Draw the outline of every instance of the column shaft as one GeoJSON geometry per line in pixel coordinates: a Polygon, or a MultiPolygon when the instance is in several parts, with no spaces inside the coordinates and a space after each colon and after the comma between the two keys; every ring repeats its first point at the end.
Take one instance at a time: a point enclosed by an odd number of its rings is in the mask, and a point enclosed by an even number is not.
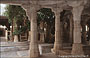
{"type": "Polygon", "coordinates": [[[30,58],[34,58],[39,57],[40,53],[39,52],[38,41],[38,37],[37,24],[37,10],[39,10],[41,8],[37,5],[30,4],[32,5],[26,4],[28,5],[22,5],[22,6],[26,11],[26,13],[31,23],[31,24],[30,28],[31,26],[30,39],[29,37],[30,41],[30,48],[29,46],[30,52],[29,50],[30,54],[30,58]]]}
{"type": "Polygon", "coordinates": [[[83,51],[82,45],[81,42],[81,23],[80,25],[81,20],[81,16],[83,8],[83,6],[78,6],[80,7],[74,7],[72,13],[73,13],[73,17],[74,25],[73,36],[74,42],[72,48],[72,54],[76,55],[80,55],[84,54],[83,51]]]}
{"type": "Polygon", "coordinates": [[[62,10],[58,9],[56,10],[55,11],[55,37],[54,48],[53,49],[54,53],[58,55],[59,54],[59,50],[63,49],[62,48],[62,39],[61,35],[62,37],[61,33],[62,29],[61,30],[60,17],[60,11],[62,10]]]}
{"type": "Polygon", "coordinates": [[[37,43],[38,39],[37,33],[38,35],[37,28],[37,14],[36,7],[32,7],[31,13],[32,11],[31,16],[31,34],[30,47],[30,57],[39,57],[39,53],[38,42],[37,43]]]}
{"type": "Polygon", "coordinates": [[[8,29],[7,31],[6,29],[5,34],[6,41],[8,41],[8,29]]]}

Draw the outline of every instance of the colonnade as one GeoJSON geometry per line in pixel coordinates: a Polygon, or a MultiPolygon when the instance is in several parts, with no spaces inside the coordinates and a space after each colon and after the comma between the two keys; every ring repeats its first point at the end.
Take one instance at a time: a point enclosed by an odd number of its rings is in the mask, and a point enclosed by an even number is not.
{"type": "MultiPolygon", "coordinates": [[[[38,10],[41,8],[36,5],[34,5],[30,7],[24,5],[23,7],[25,8],[27,15],[28,15],[31,22],[31,35],[30,50],[30,57],[39,57],[40,56],[39,52],[38,41],[37,43],[38,39],[37,33],[38,35],[37,26],[37,10],[38,10]],[[30,12],[28,12],[29,9],[30,12]]],[[[81,19],[81,15],[84,7],[83,6],[79,6],[77,7],[73,7],[72,11],[73,17],[73,23],[74,21],[73,25],[74,23],[73,29],[74,27],[73,32],[73,43],[72,50],[71,54],[80,55],[84,54],[83,48],[81,42],[81,24],[80,26],[81,19]]],[[[53,49],[52,49],[54,53],[58,55],[59,54],[59,50],[62,50],[63,48],[62,43],[63,45],[62,40],[63,40],[62,37],[62,30],[60,20],[60,13],[64,10],[61,8],[55,7],[57,8],[52,8],[52,9],[55,14],[55,41],[53,49]]]]}

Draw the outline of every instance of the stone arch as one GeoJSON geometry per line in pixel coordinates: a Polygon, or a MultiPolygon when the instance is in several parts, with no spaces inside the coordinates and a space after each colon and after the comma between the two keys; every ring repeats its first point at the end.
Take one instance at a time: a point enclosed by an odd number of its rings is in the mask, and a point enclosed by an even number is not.
{"type": "MultiPolygon", "coordinates": [[[[40,33],[42,36],[41,36],[42,37],[43,35],[42,35],[42,31],[44,31],[44,41],[45,43],[53,43],[54,42],[54,34],[52,34],[52,29],[55,28],[54,26],[56,26],[54,24],[55,19],[53,18],[53,16],[55,17],[52,11],[52,9],[51,8],[41,8],[39,11],[41,11],[43,14],[46,15],[45,17],[42,18],[42,19],[39,19],[40,21],[45,26],[43,27],[44,29],[41,28],[43,26],[41,24],[39,24],[41,26],[40,28],[40,30],[41,31],[40,33]],[[50,13],[52,16],[49,15],[50,13]],[[48,15],[49,17],[47,17],[48,15]],[[46,10],[46,13],[45,10],[46,10]],[[50,19],[50,18],[52,18],[50,19]],[[44,29],[46,29],[44,30],[44,29]],[[45,18],[46,17],[46,18],[45,18]],[[52,24],[51,24],[52,23],[52,24]],[[42,30],[41,29],[42,29],[42,30]]],[[[40,39],[42,41],[42,39],[40,39]]],[[[43,15],[42,16],[43,16],[43,15]]],[[[53,32],[54,32],[54,31],[53,32]]]]}

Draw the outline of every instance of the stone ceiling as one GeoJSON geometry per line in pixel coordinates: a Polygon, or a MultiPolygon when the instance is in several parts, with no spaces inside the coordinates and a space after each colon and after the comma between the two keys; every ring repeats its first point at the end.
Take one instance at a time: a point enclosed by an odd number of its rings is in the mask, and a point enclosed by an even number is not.
{"type": "Polygon", "coordinates": [[[62,7],[64,9],[71,9],[70,5],[71,7],[71,5],[74,6],[78,6],[80,3],[80,5],[84,5],[85,7],[83,13],[84,14],[90,14],[90,10],[89,12],[90,8],[90,0],[0,0],[1,2],[0,3],[9,4],[19,5],[28,4],[26,5],[30,4],[28,5],[34,4],[41,5],[39,6],[46,7],[62,7]],[[59,6],[57,6],[57,5],[58,5],[59,6]]]}

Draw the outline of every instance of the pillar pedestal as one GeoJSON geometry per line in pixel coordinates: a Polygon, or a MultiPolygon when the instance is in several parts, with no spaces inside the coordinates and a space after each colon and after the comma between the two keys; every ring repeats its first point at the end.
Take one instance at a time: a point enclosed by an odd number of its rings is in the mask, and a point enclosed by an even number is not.
{"type": "Polygon", "coordinates": [[[83,49],[83,47],[81,43],[74,43],[72,47],[72,51],[71,54],[76,55],[83,55],[84,54],[83,49]]]}

